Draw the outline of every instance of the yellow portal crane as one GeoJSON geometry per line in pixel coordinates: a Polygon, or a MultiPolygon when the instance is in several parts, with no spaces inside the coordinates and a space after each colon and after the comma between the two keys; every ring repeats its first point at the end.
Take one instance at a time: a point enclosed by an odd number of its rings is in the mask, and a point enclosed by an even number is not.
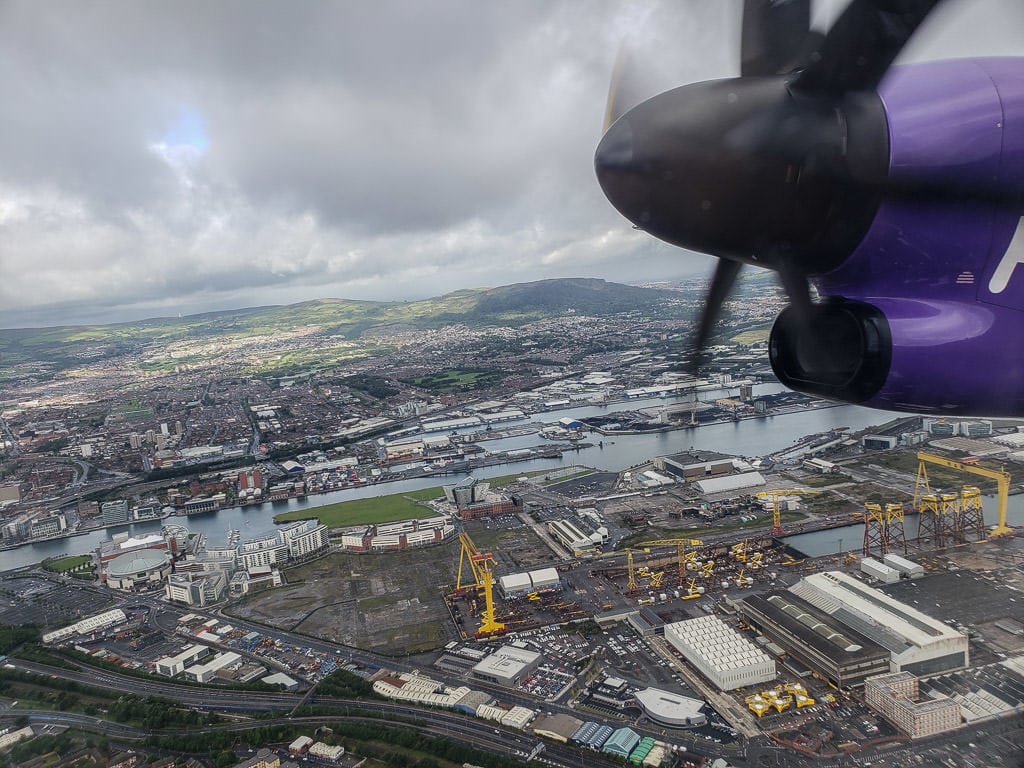
{"type": "Polygon", "coordinates": [[[681,538],[673,538],[671,539],[662,539],[645,542],[638,545],[646,548],[660,546],[674,546],[677,548],[678,582],[681,586],[685,581],[687,557],[686,547],[699,547],[703,545],[703,541],[695,539],[681,538]]]}
{"type": "Polygon", "coordinates": [[[781,525],[781,509],[780,504],[781,500],[787,496],[796,495],[812,495],[819,492],[815,490],[794,488],[795,489],[777,489],[762,491],[755,494],[759,498],[772,498],[773,526],[770,532],[770,536],[780,536],[784,535],[784,531],[781,525]]]}
{"type": "Polygon", "coordinates": [[[918,504],[917,491],[922,482],[925,488],[930,491],[927,474],[926,464],[930,463],[996,480],[997,486],[998,514],[997,525],[990,531],[990,535],[997,536],[1009,533],[1014,530],[1006,525],[1007,507],[1011,475],[1003,469],[994,470],[979,466],[967,464],[947,458],[924,452],[918,452],[917,457],[919,461],[918,478],[918,485],[915,489],[915,508],[918,504]]]}
{"type": "Polygon", "coordinates": [[[492,554],[479,552],[469,535],[464,532],[459,534],[461,549],[457,578],[456,593],[473,586],[483,593],[485,600],[485,607],[481,614],[481,624],[477,634],[493,634],[505,629],[505,625],[496,619],[493,597],[493,573],[490,567],[497,564],[492,554]],[[463,566],[468,562],[473,578],[473,584],[463,582],[463,566]]]}
{"type": "Polygon", "coordinates": [[[631,549],[627,549],[627,567],[628,577],[626,591],[627,594],[635,593],[639,588],[636,579],[636,575],[634,565],[633,553],[631,549]]]}

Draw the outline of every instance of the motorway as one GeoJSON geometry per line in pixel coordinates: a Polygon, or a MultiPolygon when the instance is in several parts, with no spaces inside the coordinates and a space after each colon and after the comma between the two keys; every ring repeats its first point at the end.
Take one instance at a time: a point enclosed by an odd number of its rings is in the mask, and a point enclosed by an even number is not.
{"type": "MultiPolygon", "coordinates": [[[[454,712],[386,702],[314,696],[310,704],[342,708],[350,707],[361,711],[363,715],[304,717],[283,716],[276,719],[260,719],[257,724],[282,723],[308,723],[318,725],[337,720],[365,721],[380,725],[381,720],[364,714],[377,712],[384,720],[400,718],[400,727],[506,754],[528,754],[536,745],[539,739],[523,732],[513,731],[454,712]]],[[[198,709],[214,711],[251,711],[255,712],[290,711],[302,698],[302,694],[282,693],[260,693],[185,686],[167,682],[145,680],[98,669],[81,672],[11,658],[6,661],[18,670],[74,681],[82,684],[145,696],[161,697],[198,709]]],[[[123,738],[142,738],[148,734],[143,730],[93,717],[69,713],[28,710],[24,712],[35,722],[67,725],[123,738]]],[[[543,754],[543,758],[554,764],[571,768],[582,761],[581,751],[573,747],[547,743],[543,754]]],[[[254,726],[254,721],[206,726],[201,732],[248,730],[254,726]]],[[[611,767],[617,764],[597,753],[586,753],[586,764],[611,767]]],[[[176,732],[169,730],[161,733],[172,734],[176,732]]]]}

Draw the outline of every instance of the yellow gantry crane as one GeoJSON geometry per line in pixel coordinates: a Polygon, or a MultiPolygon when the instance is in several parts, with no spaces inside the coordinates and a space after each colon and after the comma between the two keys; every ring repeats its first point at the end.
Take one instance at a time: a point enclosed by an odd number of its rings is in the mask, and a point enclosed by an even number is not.
{"type": "Polygon", "coordinates": [[[685,583],[686,577],[686,565],[688,561],[687,551],[687,547],[699,547],[703,545],[703,540],[684,538],[673,538],[671,539],[662,539],[644,542],[636,546],[647,548],[661,546],[675,546],[677,550],[678,584],[681,585],[685,583]]]}
{"type": "Polygon", "coordinates": [[[918,482],[915,488],[915,508],[918,504],[918,488],[923,484],[926,490],[930,490],[925,464],[929,463],[985,477],[996,481],[997,485],[998,515],[997,524],[989,533],[993,536],[998,536],[1010,533],[1013,529],[1006,525],[1007,507],[1011,475],[1003,469],[996,470],[974,465],[966,464],[947,458],[924,452],[918,452],[917,457],[919,461],[918,482]]]}
{"type": "Polygon", "coordinates": [[[469,535],[464,532],[459,534],[461,548],[456,588],[457,593],[472,587],[479,589],[485,597],[485,607],[481,614],[481,624],[477,634],[492,634],[505,630],[505,625],[496,619],[493,596],[494,577],[491,568],[496,562],[492,554],[479,552],[469,535]],[[468,563],[473,577],[472,584],[463,581],[464,563],[468,563]]]}
{"type": "Polygon", "coordinates": [[[776,489],[757,492],[756,495],[759,498],[771,498],[772,502],[773,520],[773,526],[770,532],[770,536],[780,536],[784,535],[784,531],[781,525],[781,510],[780,503],[783,498],[793,495],[812,495],[819,492],[815,490],[794,488],[792,489],[776,489]]]}

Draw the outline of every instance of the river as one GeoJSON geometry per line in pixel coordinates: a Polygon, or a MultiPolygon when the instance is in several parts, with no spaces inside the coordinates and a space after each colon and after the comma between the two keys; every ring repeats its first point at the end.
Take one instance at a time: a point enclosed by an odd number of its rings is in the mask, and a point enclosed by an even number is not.
{"type": "MultiPolygon", "coordinates": [[[[856,430],[883,423],[901,415],[849,405],[843,405],[795,413],[651,434],[619,435],[603,438],[604,445],[566,452],[560,459],[541,459],[483,468],[473,473],[478,479],[576,465],[616,471],[649,461],[654,456],[674,453],[694,448],[747,457],[763,456],[787,447],[804,436],[843,426],[856,430]]],[[[442,478],[423,478],[365,486],[279,502],[272,502],[240,508],[235,507],[187,517],[171,517],[168,522],[182,523],[192,531],[206,535],[211,543],[223,543],[230,529],[238,529],[243,540],[273,531],[273,515],[296,509],[307,509],[347,500],[384,495],[456,482],[466,475],[442,478]]],[[[35,543],[0,552],[0,571],[35,564],[45,558],[64,554],[89,552],[115,533],[128,532],[134,535],[158,532],[162,524],[157,520],[109,530],[100,529],[78,536],[35,543]]],[[[662,406],[673,402],[656,398],[603,405],[592,405],[547,412],[534,417],[533,421],[551,423],[563,417],[580,418],[617,411],[662,406]]],[[[488,451],[508,450],[540,443],[537,434],[484,442],[488,451]]],[[[766,394],[782,390],[779,384],[766,384],[755,387],[755,392],[766,394]]],[[[702,400],[725,395],[721,393],[701,393],[702,400]]],[[[815,538],[802,546],[815,546],[815,538]]],[[[824,538],[819,546],[828,547],[824,538]]],[[[1024,495],[1011,498],[1023,501],[1024,495]]]]}
{"type": "MultiPolygon", "coordinates": [[[[853,524],[836,528],[791,536],[784,539],[787,545],[807,556],[814,557],[852,551],[858,554],[862,551],[864,528],[862,524],[853,524]]],[[[1013,495],[1008,498],[1007,526],[1024,526],[1024,495],[1013,495]]],[[[993,496],[984,496],[983,501],[983,513],[986,526],[994,526],[997,522],[997,499],[993,496]]],[[[907,516],[904,522],[905,538],[912,548],[918,532],[918,516],[907,516]]]]}

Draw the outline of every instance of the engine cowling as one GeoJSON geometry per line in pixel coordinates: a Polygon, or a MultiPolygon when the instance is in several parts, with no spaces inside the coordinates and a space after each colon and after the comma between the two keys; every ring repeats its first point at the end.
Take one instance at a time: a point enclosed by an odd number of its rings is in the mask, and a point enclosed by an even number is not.
{"type": "Polygon", "coordinates": [[[887,319],[878,308],[862,302],[836,300],[810,307],[809,316],[803,319],[792,307],[787,307],[776,319],[769,339],[769,356],[774,373],[786,387],[812,395],[854,403],[867,402],[879,392],[888,378],[892,359],[892,337],[887,319]]]}

